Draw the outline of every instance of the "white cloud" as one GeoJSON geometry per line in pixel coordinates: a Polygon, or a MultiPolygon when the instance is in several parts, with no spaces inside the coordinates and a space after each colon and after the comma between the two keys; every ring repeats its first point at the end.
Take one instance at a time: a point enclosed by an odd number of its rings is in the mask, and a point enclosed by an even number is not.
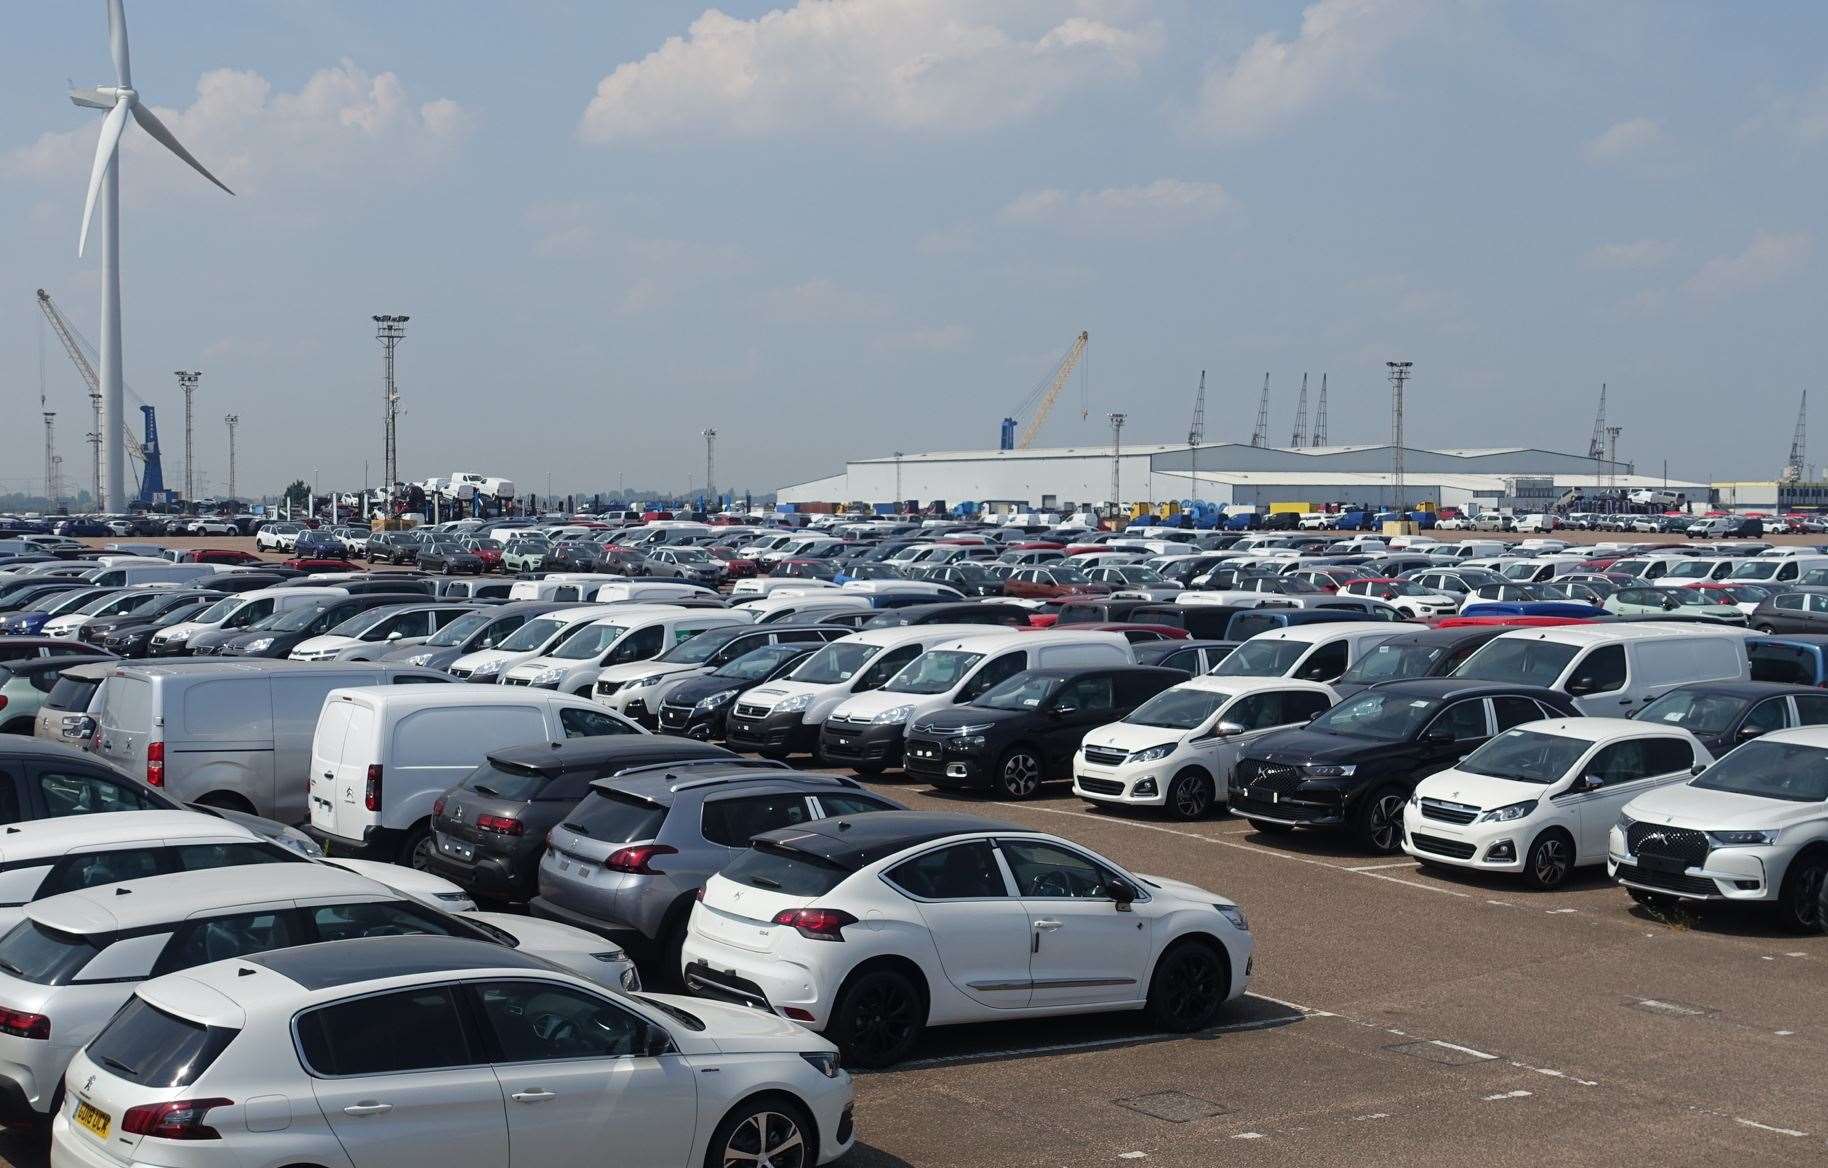
{"type": "Polygon", "coordinates": [[[916,243],[916,252],[925,255],[948,255],[965,254],[977,250],[978,240],[974,228],[966,223],[936,230],[923,235],[916,243]]]}
{"type": "Polygon", "coordinates": [[[600,204],[585,200],[533,203],[524,214],[525,223],[533,234],[532,254],[543,259],[591,261],[594,281],[612,291],[611,310],[619,316],[631,316],[670,306],[689,291],[745,273],[751,266],[750,256],[737,246],[678,239],[637,237],[600,229],[602,224],[614,223],[614,216],[600,204]]]}
{"type": "Polygon", "coordinates": [[[1284,40],[1273,34],[1262,35],[1229,67],[1215,63],[1204,78],[1193,120],[1196,130],[1219,137],[1251,137],[1269,132],[1333,96],[1364,89],[1375,80],[1376,68],[1387,51],[1416,30],[1425,7],[1417,0],[1322,0],[1304,9],[1299,31],[1294,40],[1284,40]]]}
{"type": "MultiPolygon", "coordinates": [[[[356,183],[384,187],[421,176],[447,160],[467,135],[470,115],[454,101],[443,99],[414,103],[396,73],[370,74],[349,60],[316,72],[295,92],[274,92],[272,83],[253,70],[217,69],[200,76],[194,101],[182,110],[153,104],[156,113],[193,154],[237,193],[314,191],[356,183]]],[[[70,184],[78,200],[91,165],[101,115],[96,113],[77,129],[44,134],[34,144],[9,151],[0,162],[0,173],[70,184]]],[[[209,186],[145,134],[131,126],[122,141],[131,177],[123,184],[130,199],[176,190],[206,195],[209,186]]]]}
{"type": "Polygon", "coordinates": [[[1671,241],[1648,239],[1634,241],[1600,244],[1588,251],[1581,259],[1582,266],[1592,269],[1607,270],[1633,270],[1659,266],[1671,258],[1675,251],[1675,246],[1671,241]]]}
{"type": "Polygon", "coordinates": [[[1000,214],[1004,222],[1044,225],[1085,233],[1146,233],[1177,228],[1218,217],[1233,207],[1233,200],[1220,184],[1164,178],[1146,185],[1071,192],[1052,187],[1023,193],[1004,207],[1000,214]]]}
{"type": "Polygon", "coordinates": [[[881,297],[842,286],[829,279],[821,277],[790,286],[773,289],[766,295],[766,308],[771,317],[781,322],[795,324],[853,324],[882,319],[889,315],[889,307],[881,297]]]}
{"type": "MultiPolygon", "coordinates": [[[[638,61],[623,63],[600,81],[579,125],[583,140],[598,143],[696,133],[762,138],[849,124],[932,135],[983,130],[1021,120],[1076,90],[1135,73],[1138,63],[1157,49],[1160,36],[1153,26],[1122,27],[1086,14],[1058,18],[1012,0],[803,0],[746,21],[709,8],[679,35],[638,61]]],[[[1081,0],[1085,11],[1102,12],[1111,5],[1081,0]]]]}
{"type": "Polygon", "coordinates": [[[1774,129],[1791,138],[1798,145],[1811,148],[1828,140],[1828,76],[1824,76],[1808,90],[1800,94],[1783,94],[1771,97],[1765,110],[1741,127],[1743,133],[1774,129]]]}
{"type": "Polygon", "coordinates": [[[1616,165],[1652,157],[1664,151],[1670,142],[1660,122],[1648,117],[1639,116],[1615,123],[1584,145],[1583,152],[1588,161],[1600,165],[1616,165]]]}
{"type": "Polygon", "coordinates": [[[1684,284],[1684,289],[1692,295],[1704,299],[1718,299],[1751,291],[1792,274],[1803,266],[1812,251],[1813,238],[1806,232],[1779,235],[1760,230],[1742,252],[1709,260],[1684,284]]]}

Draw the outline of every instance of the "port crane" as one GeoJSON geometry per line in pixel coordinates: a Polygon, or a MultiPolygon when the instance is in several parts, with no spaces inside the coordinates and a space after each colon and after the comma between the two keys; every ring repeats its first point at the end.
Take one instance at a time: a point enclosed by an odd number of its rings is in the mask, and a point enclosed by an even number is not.
{"type": "MultiPolygon", "coordinates": [[[[93,478],[91,488],[98,503],[101,498],[101,390],[93,356],[95,349],[63,314],[47,291],[41,288],[35,292],[38,304],[88,388],[94,420],[94,428],[87,439],[92,448],[93,478]]],[[[139,502],[153,502],[164,490],[154,407],[146,403],[128,387],[127,393],[138,404],[144,419],[145,435],[143,441],[128,431],[124,434],[127,451],[140,472],[139,502]]]]}
{"type": "Polygon", "coordinates": [[[999,450],[1029,449],[1050,414],[1075,368],[1081,364],[1089,338],[1089,332],[1081,331],[1063,356],[1048,374],[1044,376],[1000,423],[999,450]]]}

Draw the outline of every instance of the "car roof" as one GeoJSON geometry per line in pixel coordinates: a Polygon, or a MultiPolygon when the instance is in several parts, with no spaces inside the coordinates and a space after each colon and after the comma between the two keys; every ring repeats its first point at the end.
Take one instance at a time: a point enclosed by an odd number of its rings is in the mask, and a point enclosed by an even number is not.
{"type": "Polygon", "coordinates": [[[962,814],[913,811],[883,811],[824,819],[756,835],[756,842],[807,854],[853,871],[911,847],[955,836],[999,832],[1035,834],[1033,830],[962,814]]]}
{"type": "MultiPolygon", "coordinates": [[[[1252,640],[1284,640],[1302,642],[1317,642],[1336,637],[1379,632],[1394,635],[1393,630],[1400,630],[1398,622],[1386,621],[1309,621],[1305,623],[1274,628],[1257,635],[1252,640]]],[[[1282,612],[1271,608],[1271,612],[1282,612]]]]}
{"type": "Polygon", "coordinates": [[[1793,683],[1741,680],[1687,683],[1665,692],[1712,694],[1754,700],[1767,697],[1791,695],[1824,696],[1824,689],[1812,686],[1793,683]]]}
{"type": "Polygon", "coordinates": [[[663,763],[642,769],[642,773],[616,775],[596,780],[591,786],[599,790],[617,792],[657,806],[671,806],[676,797],[685,791],[743,784],[786,784],[790,789],[804,790],[810,787],[861,789],[861,784],[848,776],[794,770],[781,764],[755,759],[730,758],[710,760],[701,764],[678,767],[663,763]]]}
{"type": "Polygon", "coordinates": [[[171,873],[90,887],[45,898],[25,907],[25,915],[43,925],[64,932],[82,934],[110,933],[184,921],[193,916],[222,912],[240,907],[334,896],[399,899],[405,897],[374,880],[334,866],[302,861],[248,865],[171,873]]]}
{"type": "MultiPolygon", "coordinates": [[[[379,673],[384,670],[404,668],[401,663],[380,661],[306,662],[277,658],[241,661],[213,657],[165,662],[150,660],[121,660],[119,671],[121,675],[147,679],[177,677],[194,677],[213,665],[215,669],[232,676],[260,676],[272,673],[305,673],[320,674],[328,668],[344,669],[351,668],[379,673]]],[[[420,670],[421,676],[432,671],[420,670]]]]}
{"type": "Polygon", "coordinates": [[[863,644],[878,648],[896,648],[913,641],[928,641],[935,645],[975,633],[994,633],[999,626],[976,624],[929,624],[925,625],[896,625],[862,629],[840,638],[834,643],[863,644]]]}
{"type": "Polygon", "coordinates": [[[549,963],[502,945],[462,938],[431,936],[402,936],[346,939],[270,951],[220,964],[255,964],[312,991],[437,972],[456,973],[483,970],[535,970],[549,973],[553,968],[549,963]]]}
{"type": "Polygon", "coordinates": [[[1545,720],[1523,724],[1528,728],[1562,737],[1598,742],[1662,733],[1685,737],[1690,735],[1686,728],[1652,721],[1611,717],[1575,717],[1545,720]]]}
{"type": "MultiPolygon", "coordinates": [[[[1693,622],[1660,625],[1652,622],[1630,623],[1579,624],[1513,629],[1504,636],[1517,639],[1527,638],[1573,644],[1606,644],[1624,640],[1653,639],[1685,634],[1719,636],[1728,633],[1729,629],[1712,627],[1711,623],[1693,622]]],[[[1743,628],[1738,635],[1745,634],[1743,628]]]]}
{"type": "Polygon", "coordinates": [[[723,747],[693,739],[664,735],[621,735],[617,734],[573,738],[550,744],[517,745],[487,752],[486,759],[499,768],[521,770],[553,775],[569,771],[690,759],[739,759],[738,755],[723,747]]]}
{"type": "Polygon", "coordinates": [[[21,735],[0,735],[0,757],[27,757],[53,759],[62,762],[83,762],[103,770],[114,770],[95,755],[65,744],[21,735]]]}
{"type": "Polygon", "coordinates": [[[932,647],[938,649],[980,651],[989,654],[1030,646],[1079,641],[1088,644],[1109,644],[1128,648],[1130,642],[1119,632],[1075,631],[1073,625],[1066,628],[1016,630],[1000,629],[995,626],[976,626],[977,632],[962,636],[955,636],[932,647]]]}
{"type": "Polygon", "coordinates": [[[547,690],[516,686],[446,685],[398,685],[377,684],[338,687],[327,694],[324,701],[365,699],[377,705],[399,709],[421,706],[464,706],[510,704],[566,704],[561,699],[574,703],[582,701],[573,695],[547,690]]]}
{"type": "Polygon", "coordinates": [[[118,663],[121,659],[98,649],[92,653],[86,654],[76,653],[47,657],[23,658],[0,663],[0,669],[15,676],[58,671],[73,666],[103,662],[118,663]]]}
{"type": "Polygon", "coordinates": [[[1363,692],[1393,693],[1421,698],[1445,700],[1474,697],[1514,695],[1553,699],[1556,703],[1566,702],[1566,696],[1549,688],[1518,683],[1482,681],[1450,677],[1416,678],[1380,683],[1363,692]]]}
{"type": "Polygon", "coordinates": [[[60,817],[10,825],[0,830],[0,863],[59,855],[76,848],[140,842],[149,843],[172,840],[221,839],[255,842],[261,837],[233,822],[200,812],[184,810],[147,810],[60,817]]]}
{"type": "Polygon", "coordinates": [[[1330,687],[1322,683],[1278,676],[1222,676],[1203,674],[1188,679],[1173,687],[1177,689],[1193,689],[1202,691],[1238,695],[1265,690],[1299,690],[1332,696],[1333,692],[1330,687]]]}

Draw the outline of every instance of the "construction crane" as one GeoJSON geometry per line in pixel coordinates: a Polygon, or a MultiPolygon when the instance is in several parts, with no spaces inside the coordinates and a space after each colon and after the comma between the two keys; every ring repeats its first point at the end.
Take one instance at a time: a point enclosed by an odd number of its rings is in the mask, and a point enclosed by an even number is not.
{"type": "MultiPolygon", "coordinates": [[[[91,445],[93,467],[92,488],[96,500],[101,500],[101,396],[99,379],[95,369],[94,348],[60,311],[47,291],[41,288],[36,291],[38,304],[88,388],[95,426],[87,439],[91,445]]],[[[147,455],[147,446],[129,430],[124,432],[125,444],[130,457],[141,469],[141,501],[153,501],[145,492],[147,455]]],[[[150,408],[130,387],[125,391],[148,415],[148,430],[152,431],[150,408]]],[[[162,469],[155,465],[153,478],[162,484],[162,469]]],[[[158,458],[155,445],[152,458],[158,458]]]]}
{"type": "Polygon", "coordinates": [[[1606,447],[1606,405],[1607,387],[1603,382],[1597,412],[1589,446],[1588,457],[1599,462],[1605,457],[1606,447]]]}
{"type": "Polygon", "coordinates": [[[1803,390],[1788,459],[1779,480],[1788,483],[1800,482],[1808,476],[1805,465],[1806,457],[1806,425],[1807,391],[1803,390]]]}
{"type": "Polygon", "coordinates": [[[1250,444],[1254,447],[1267,447],[1270,385],[1270,374],[1266,372],[1260,398],[1257,419],[1250,444]]]}
{"type": "Polygon", "coordinates": [[[1198,452],[1204,438],[1205,382],[1205,371],[1201,370],[1196,400],[1188,435],[1191,459],[1191,481],[1190,498],[1197,503],[1198,496],[1198,452]]]}
{"type": "Polygon", "coordinates": [[[1090,333],[1082,331],[1049,373],[1043,377],[1000,423],[999,450],[1026,449],[1030,447],[1050,414],[1061,392],[1085,354],[1090,333]],[[1026,423],[1019,421],[1026,416],[1026,423]]]}
{"type": "Polygon", "coordinates": [[[1319,392],[1316,423],[1310,443],[1314,447],[1324,447],[1328,445],[1328,394],[1327,375],[1324,371],[1319,392]]]}
{"type": "Polygon", "coordinates": [[[1299,394],[1297,409],[1291,441],[1291,448],[1300,448],[1307,444],[1308,390],[1308,374],[1304,371],[1299,394]]]}

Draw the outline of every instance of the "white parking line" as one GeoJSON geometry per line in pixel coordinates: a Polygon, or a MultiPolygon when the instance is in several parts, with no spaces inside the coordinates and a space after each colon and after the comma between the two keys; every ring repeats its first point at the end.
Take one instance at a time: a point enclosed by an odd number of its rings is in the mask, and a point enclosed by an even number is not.
{"type": "Polygon", "coordinates": [[[1465,1046],[1452,1043],[1437,1039],[1429,1040],[1433,1045],[1459,1053],[1465,1054],[1483,1060],[1497,1060],[1499,1056],[1481,1051],[1465,1046]]]}
{"type": "Polygon", "coordinates": [[[1532,1097],[1532,1092],[1522,1089],[1483,1096],[1483,1101],[1501,1101],[1521,1098],[1532,1097]]]}
{"type": "Polygon", "coordinates": [[[1414,860],[1407,860],[1402,862],[1398,862],[1350,867],[1346,870],[1356,873],[1363,873],[1398,868],[1408,868],[1413,870],[1416,866],[1414,860]]]}
{"type": "Polygon", "coordinates": [[[1798,1130],[1772,1126],[1743,1118],[1735,1117],[1735,1122],[1745,1127],[1790,1137],[1806,1137],[1809,1133],[1798,1130]]]}

